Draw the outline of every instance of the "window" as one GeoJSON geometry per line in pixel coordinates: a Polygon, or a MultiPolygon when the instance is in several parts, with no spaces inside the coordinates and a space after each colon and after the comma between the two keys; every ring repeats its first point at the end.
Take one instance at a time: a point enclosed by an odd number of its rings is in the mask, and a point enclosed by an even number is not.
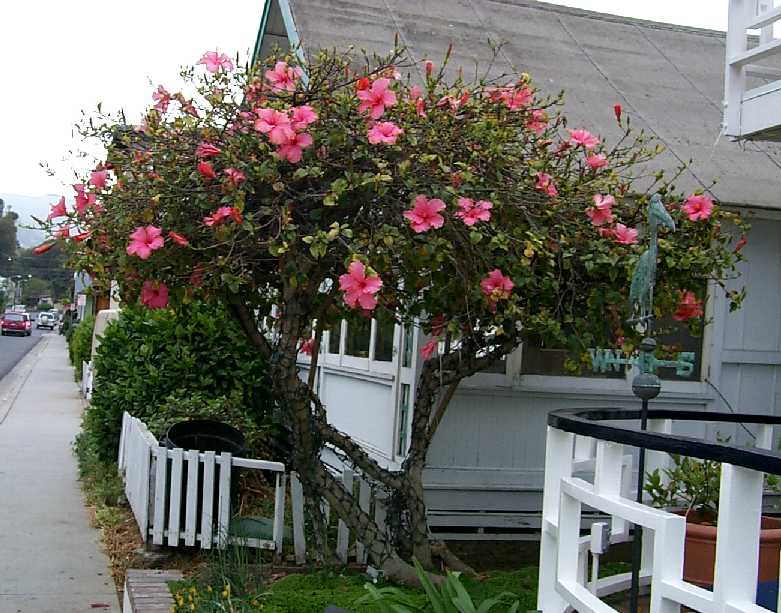
{"type": "Polygon", "coordinates": [[[329,334],[328,353],[337,354],[337,356],[340,352],[341,323],[329,330],[329,334]]]}
{"type": "Polygon", "coordinates": [[[609,379],[622,379],[626,377],[623,368],[618,371],[610,370],[605,373],[597,373],[587,366],[582,367],[580,372],[574,372],[565,366],[570,357],[570,352],[566,349],[545,347],[540,343],[532,342],[523,343],[521,361],[521,374],[560,376],[573,376],[609,379]]]}
{"type": "Polygon", "coordinates": [[[658,347],[663,351],[656,352],[659,359],[676,359],[679,352],[693,352],[695,356],[694,367],[690,376],[686,377],[678,376],[674,368],[659,368],[657,372],[661,380],[680,381],[699,381],[701,377],[702,356],[703,348],[703,335],[696,336],[691,333],[685,324],[670,319],[661,321],[657,325],[658,332],[656,338],[658,347]]]}
{"type": "Polygon", "coordinates": [[[371,319],[357,319],[347,323],[347,330],[345,348],[345,355],[354,357],[369,358],[369,352],[371,332],[371,319]]]}
{"type": "Polygon", "coordinates": [[[376,321],[375,328],[375,343],[373,360],[378,361],[391,362],[393,358],[393,348],[395,324],[391,321],[386,322],[376,321]]]}
{"type": "Polygon", "coordinates": [[[410,406],[409,408],[411,386],[408,384],[401,384],[401,393],[399,409],[399,419],[397,447],[397,455],[402,456],[406,454],[407,448],[407,435],[410,406]]]}

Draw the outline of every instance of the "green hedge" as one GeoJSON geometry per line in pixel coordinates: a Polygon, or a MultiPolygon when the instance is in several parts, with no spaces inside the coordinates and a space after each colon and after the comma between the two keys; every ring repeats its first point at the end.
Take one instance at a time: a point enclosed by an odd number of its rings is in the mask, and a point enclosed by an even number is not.
{"type": "Polygon", "coordinates": [[[126,411],[148,423],[153,433],[159,436],[168,424],[181,418],[200,417],[219,418],[240,428],[252,442],[257,443],[268,422],[271,404],[266,364],[222,305],[195,303],[181,307],[177,313],[171,310],[154,311],[135,306],[123,309],[119,318],[108,325],[94,358],[95,378],[91,404],[86,411],[83,425],[84,435],[103,461],[115,459],[118,447],[122,412],[126,411]]]}
{"type": "Polygon", "coordinates": [[[91,358],[92,340],[95,322],[95,316],[89,315],[82,320],[79,324],[72,328],[67,336],[69,354],[70,360],[74,367],[76,380],[80,381],[82,377],[82,362],[89,362],[91,358]]]}

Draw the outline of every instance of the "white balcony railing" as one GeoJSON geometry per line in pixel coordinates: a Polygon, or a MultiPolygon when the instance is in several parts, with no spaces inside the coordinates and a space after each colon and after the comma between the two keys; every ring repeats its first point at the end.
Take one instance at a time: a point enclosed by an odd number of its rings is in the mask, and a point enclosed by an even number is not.
{"type": "Polygon", "coordinates": [[[774,0],[729,0],[729,17],[726,44],[725,95],[724,124],[727,135],[736,138],[758,140],[781,141],[781,38],[774,37],[774,25],[781,20],[781,6],[774,6],[774,0]],[[749,35],[750,31],[759,33],[758,37],[749,35]]]}
{"type": "MultiPolygon", "coordinates": [[[[563,613],[574,610],[584,613],[618,613],[603,597],[630,589],[631,572],[598,579],[594,567],[602,550],[601,542],[618,543],[630,540],[629,526],[643,526],[639,582],[651,613],[679,613],[682,607],[705,613],[771,613],[756,603],[764,476],[759,467],[781,471],[781,454],[769,450],[774,426],[781,420],[753,415],[739,416],[757,428],[755,448],[748,448],[672,436],[671,419],[678,419],[674,411],[651,411],[648,435],[626,427],[612,427],[619,421],[637,417],[626,411],[613,413],[586,410],[551,413],[547,437],[540,562],[537,609],[543,613],[563,613]],[[707,459],[724,458],[735,462],[722,464],[713,589],[709,590],[684,580],[684,549],[686,525],[685,517],[635,502],[626,495],[636,477],[626,467],[632,445],[648,448],[647,469],[663,468],[670,458],[660,448],[707,459]],[[608,516],[611,523],[592,526],[591,536],[581,536],[583,506],[608,516]],[[593,482],[573,475],[585,470],[593,470],[593,482]],[[582,436],[576,432],[591,432],[594,437],[582,436]]],[[[708,414],[705,420],[737,422],[734,415],[708,414]]],[[[695,413],[677,412],[685,420],[696,420],[695,413]]]]}

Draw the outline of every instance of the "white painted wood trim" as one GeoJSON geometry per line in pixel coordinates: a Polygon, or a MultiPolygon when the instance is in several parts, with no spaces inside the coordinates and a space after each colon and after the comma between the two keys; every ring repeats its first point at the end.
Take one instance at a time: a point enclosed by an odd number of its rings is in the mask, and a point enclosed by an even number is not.
{"type": "Polygon", "coordinates": [[[211,451],[203,453],[203,485],[201,493],[202,506],[200,538],[201,548],[206,549],[211,549],[213,544],[213,513],[214,491],[215,463],[215,453],[211,451]]]}

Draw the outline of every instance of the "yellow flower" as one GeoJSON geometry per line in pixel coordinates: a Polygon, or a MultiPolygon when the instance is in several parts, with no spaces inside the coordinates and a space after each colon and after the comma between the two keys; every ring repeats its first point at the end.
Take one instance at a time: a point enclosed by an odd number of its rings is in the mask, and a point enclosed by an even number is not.
{"type": "Polygon", "coordinates": [[[213,590],[212,586],[210,585],[209,584],[206,588],[209,593],[211,593],[213,590]]]}

